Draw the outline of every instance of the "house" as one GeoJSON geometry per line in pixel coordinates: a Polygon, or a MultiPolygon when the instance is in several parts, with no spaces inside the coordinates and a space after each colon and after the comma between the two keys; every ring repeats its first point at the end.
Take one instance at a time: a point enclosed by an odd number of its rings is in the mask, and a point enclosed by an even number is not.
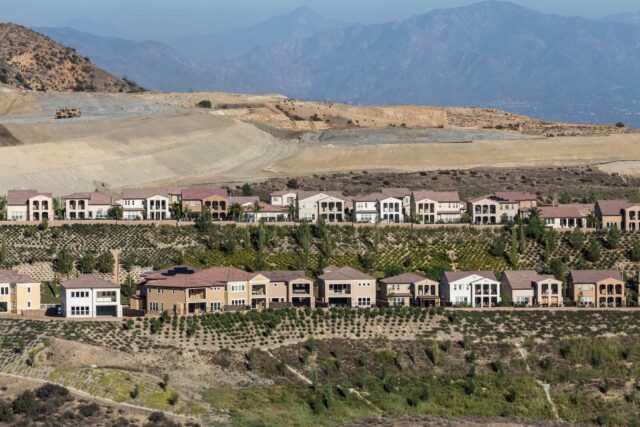
{"type": "Polygon", "coordinates": [[[410,272],[387,278],[380,280],[380,299],[387,302],[391,306],[408,306],[413,305],[422,307],[427,306],[439,306],[439,283],[430,279],[421,273],[416,273],[410,272]]]}
{"type": "Polygon", "coordinates": [[[212,220],[223,220],[227,219],[229,203],[227,190],[222,188],[185,188],[181,190],[179,199],[182,206],[183,215],[190,219],[196,219],[203,212],[208,209],[212,220]]]}
{"type": "Polygon", "coordinates": [[[14,190],[7,191],[6,210],[7,208],[7,219],[13,221],[34,221],[53,220],[54,218],[52,193],[41,193],[34,189],[24,190],[14,190]]]}
{"type": "Polygon", "coordinates": [[[595,213],[600,222],[601,227],[606,229],[613,228],[617,228],[621,230],[634,231],[640,230],[640,204],[630,203],[624,200],[601,200],[596,202],[595,213]]]}
{"type": "Polygon", "coordinates": [[[81,192],[75,193],[62,197],[65,207],[65,220],[71,220],[100,219],[107,219],[109,211],[112,205],[112,198],[105,194],[95,191],[93,192],[81,192]]]}
{"type": "Polygon", "coordinates": [[[412,193],[411,198],[411,216],[418,222],[423,224],[446,223],[456,223],[461,221],[462,213],[462,204],[458,192],[417,191],[412,193]]]}
{"type": "Polygon", "coordinates": [[[537,196],[519,192],[496,192],[496,193],[467,201],[467,210],[473,224],[497,224],[501,223],[503,219],[509,220],[513,220],[520,214],[526,217],[529,211],[537,206],[537,196]]]}
{"type": "Polygon", "coordinates": [[[278,191],[270,193],[270,204],[275,206],[279,206],[296,205],[297,199],[298,199],[297,192],[293,191],[289,189],[285,189],[287,190],[278,191]]]}
{"type": "Polygon", "coordinates": [[[593,225],[588,223],[588,217],[594,212],[594,205],[590,204],[563,204],[565,205],[540,207],[540,217],[548,227],[559,229],[590,228],[593,225]]]}
{"type": "Polygon", "coordinates": [[[117,198],[116,203],[122,207],[123,211],[123,219],[130,220],[164,220],[171,219],[171,210],[172,204],[167,190],[159,189],[127,189],[117,198]]]}
{"type": "Polygon", "coordinates": [[[342,193],[333,191],[322,192],[308,191],[301,191],[297,193],[297,219],[304,221],[315,222],[321,216],[328,222],[343,222],[346,208],[346,201],[342,193]]]}
{"type": "Polygon", "coordinates": [[[375,278],[350,267],[341,267],[331,266],[323,269],[323,274],[319,276],[319,297],[322,302],[332,307],[371,307],[376,305],[376,280],[375,278]]]}
{"type": "Polygon", "coordinates": [[[244,214],[247,221],[254,222],[283,222],[288,220],[290,216],[288,209],[291,209],[287,206],[276,206],[261,202],[256,203],[258,204],[247,205],[244,209],[244,214]]]}
{"type": "Polygon", "coordinates": [[[380,191],[381,193],[394,198],[403,200],[403,210],[402,212],[404,217],[410,216],[411,212],[411,199],[412,193],[409,188],[403,188],[389,187],[387,188],[382,188],[380,191]]]}
{"type": "Polygon", "coordinates": [[[542,275],[535,271],[504,271],[501,277],[502,290],[516,306],[527,306],[560,307],[563,305],[562,282],[549,275],[542,275]]]}
{"type": "Polygon", "coordinates": [[[374,193],[353,198],[353,214],[356,222],[364,222],[373,223],[377,222],[392,223],[399,223],[404,222],[405,217],[404,212],[404,199],[386,194],[387,193],[374,193]]]}
{"type": "Polygon", "coordinates": [[[283,303],[284,306],[289,306],[298,308],[305,307],[315,308],[315,301],[313,280],[308,277],[304,271],[262,271],[258,273],[268,278],[270,282],[268,286],[269,303],[272,307],[276,303],[283,303]]]}
{"type": "Polygon", "coordinates": [[[625,292],[625,284],[621,272],[614,270],[571,270],[569,276],[568,284],[570,292],[570,296],[574,303],[583,306],[603,308],[608,307],[623,307],[626,305],[625,292]]]}
{"type": "Polygon", "coordinates": [[[232,311],[254,309],[263,309],[269,307],[269,279],[261,274],[257,273],[250,273],[231,267],[215,267],[201,270],[188,266],[176,266],[171,268],[145,274],[142,281],[139,285],[140,297],[140,306],[131,308],[142,309],[149,313],[156,314],[166,311],[177,315],[205,313],[223,311],[232,311]]]}
{"type": "Polygon", "coordinates": [[[500,286],[500,282],[496,280],[495,273],[488,271],[460,271],[458,272],[445,272],[442,276],[440,282],[440,294],[442,301],[445,301],[454,306],[471,306],[479,308],[496,306],[501,301],[500,286]]]}
{"type": "Polygon", "coordinates": [[[40,282],[37,281],[25,275],[20,274],[14,270],[0,270],[0,313],[4,312],[7,313],[20,314],[24,311],[40,309],[40,282]]]}
{"type": "Polygon", "coordinates": [[[122,307],[120,303],[120,287],[116,284],[93,275],[83,275],[83,276],[60,283],[61,309],[63,317],[82,318],[111,317],[122,317],[122,307]]]}

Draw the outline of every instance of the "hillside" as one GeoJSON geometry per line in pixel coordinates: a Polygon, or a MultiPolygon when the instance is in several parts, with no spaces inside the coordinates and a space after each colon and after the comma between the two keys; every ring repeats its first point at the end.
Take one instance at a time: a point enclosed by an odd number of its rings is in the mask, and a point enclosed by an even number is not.
{"type": "Polygon", "coordinates": [[[89,59],[81,56],[72,49],[63,46],[42,35],[24,27],[9,23],[0,23],[0,82],[14,87],[45,91],[87,91],[110,92],[125,92],[140,91],[139,87],[127,81],[117,78],[92,64],[89,59]]]}
{"type": "Polygon", "coordinates": [[[632,113],[640,92],[636,76],[640,74],[640,57],[636,54],[640,38],[640,26],[544,14],[505,2],[487,1],[464,7],[439,10],[403,21],[372,25],[356,25],[284,43],[265,44],[238,58],[216,66],[209,86],[222,91],[258,93],[282,93],[292,97],[374,105],[400,104],[486,106],[549,120],[588,123],[614,123],[621,121],[637,126],[640,122],[632,113]]]}

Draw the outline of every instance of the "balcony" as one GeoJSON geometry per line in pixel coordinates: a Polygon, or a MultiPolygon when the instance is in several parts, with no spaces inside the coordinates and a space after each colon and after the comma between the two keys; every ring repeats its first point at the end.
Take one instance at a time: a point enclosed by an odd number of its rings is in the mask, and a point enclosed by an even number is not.
{"type": "Polygon", "coordinates": [[[96,300],[97,303],[108,303],[113,302],[113,303],[117,302],[117,297],[115,296],[111,296],[113,297],[97,297],[96,300]]]}
{"type": "Polygon", "coordinates": [[[252,290],[251,295],[254,296],[264,296],[266,295],[266,291],[263,289],[260,289],[256,290],[252,290]]]}
{"type": "Polygon", "coordinates": [[[310,290],[308,287],[294,288],[296,287],[292,288],[292,293],[295,294],[310,294],[310,290]]]}

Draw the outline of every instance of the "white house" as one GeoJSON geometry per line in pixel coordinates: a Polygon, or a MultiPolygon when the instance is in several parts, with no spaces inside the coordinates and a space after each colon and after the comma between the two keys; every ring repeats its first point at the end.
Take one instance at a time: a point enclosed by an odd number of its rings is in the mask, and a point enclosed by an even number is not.
{"type": "Polygon", "coordinates": [[[342,193],[333,191],[322,192],[312,191],[301,191],[297,193],[297,215],[299,220],[315,222],[321,215],[332,222],[336,221],[336,215],[340,214],[340,220],[342,220],[346,204],[342,193]],[[333,215],[330,219],[328,215],[330,213],[333,215]],[[321,204],[325,201],[325,205],[321,204]]]}
{"type": "Polygon", "coordinates": [[[107,317],[122,317],[122,307],[120,301],[120,287],[114,283],[97,277],[93,275],[82,275],[84,276],[61,283],[61,312],[64,317],[86,318],[107,317]]]}
{"type": "Polygon", "coordinates": [[[593,204],[567,204],[558,206],[544,207],[540,207],[540,217],[548,227],[562,229],[571,228],[588,228],[589,226],[587,219],[595,210],[593,204]]]}
{"type": "Polygon", "coordinates": [[[291,190],[283,190],[281,191],[277,191],[270,194],[270,204],[274,206],[280,206],[295,205],[297,201],[298,197],[296,192],[291,190]]]}
{"type": "Polygon", "coordinates": [[[391,196],[386,193],[373,193],[366,195],[353,198],[353,213],[356,222],[366,222],[373,223],[378,221],[386,223],[397,223],[404,222],[404,198],[391,196]]]}
{"type": "Polygon", "coordinates": [[[6,200],[7,219],[13,221],[35,221],[54,220],[53,201],[52,194],[39,192],[33,189],[25,190],[17,190],[8,190],[6,200]]]}
{"type": "Polygon", "coordinates": [[[171,206],[169,195],[167,190],[141,189],[130,189],[124,191],[121,197],[116,200],[116,204],[120,205],[123,209],[123,219],[130,220],[140,220],[144,219],[153,220],[166,220],[171,218],[170,210],[171,206]]]}
{"type": "Polygon", "coordinates": [[[452,305],[471,306],[478,308],[496,306],[501,300],[500,287],[500,283],[496,278],[494,273],[489,271],[480,271],[470,272],[461,271],[457,272],[445,272],[442,276],[440,283],[440,294],[442,299],[452,305]]]}
{"type": "Polygon", "coordinates": [[[112,200],[110,196],[99,192],[83,192],[75,193],[62,197],[65,204],[65,220],[103,219],[107,218],[109,210],[112,204],[112,200]]]}

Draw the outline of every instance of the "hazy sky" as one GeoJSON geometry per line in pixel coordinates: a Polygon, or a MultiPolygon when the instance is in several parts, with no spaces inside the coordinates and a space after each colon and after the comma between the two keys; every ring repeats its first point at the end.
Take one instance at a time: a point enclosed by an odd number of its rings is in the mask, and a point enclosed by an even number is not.
{"type": "MultiPolygon", "coordinates": [[[[464,5],[476,2],[472,0],[21,0],[15,1],[1,0],[0,20],[10,21],[29,26],[58,26],[78,17],[87,17],[101,24],[114,26],[128,33],[152,36],[167,36],[180,34],[216,32],[250,25],[275,15],[288,12],[298,7],[307,6],[324,16],[350,22],[371,23],[402,19],[412,15],[425,13],[433,9],[464,5]]],[[[610,14],[628,11],[640,12],[640,2],[636,0],[514,0],[513,2],[546,12],[595,18],[610,14]]]]}

